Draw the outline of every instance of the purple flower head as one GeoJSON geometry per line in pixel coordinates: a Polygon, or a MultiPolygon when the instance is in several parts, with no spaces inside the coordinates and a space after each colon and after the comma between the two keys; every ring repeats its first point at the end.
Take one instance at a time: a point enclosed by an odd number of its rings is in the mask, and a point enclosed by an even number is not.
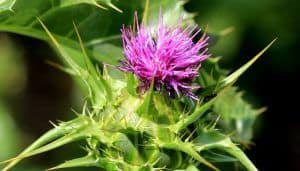
{"type": "Polygon", "coordinates": [[[204,35],[202,37],[198,42],[194,43],[192,39],[201,31],[196,26],[183,29],[180,28],[181,20],[177,26],[169,27],[164,25],[162,16],[160,13],[158,26],[154,28],[147,27],[141,24],[139,26],[137,14],[135,16],[136,26],[125,28],[124,24],[121,30],[124,49],[124,55],[126,60],[120,62],[119,69],[125,72],[132,72],[140,79],[140,90],[144,91],[148,89],[153,81],[155,90],[165,89],[170,94],[176,93],[177,95],[184,94],[194,99],[198,99],[190,90],[199,88],[199,86],[192,86],[191,83],[196,76],[198,76],[198,71],[203,61],[210,56],[207,53],[208,37],[204,35]]]}

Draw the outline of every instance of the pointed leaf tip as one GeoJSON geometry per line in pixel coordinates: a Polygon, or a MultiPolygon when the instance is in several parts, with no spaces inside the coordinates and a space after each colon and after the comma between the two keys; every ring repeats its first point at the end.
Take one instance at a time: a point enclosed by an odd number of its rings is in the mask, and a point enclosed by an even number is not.
{"type": "Polygon", "coordinates": [[[98,3],[93,4],[99,8],[103,9],[104,10],[109,10],[107,8],[103,6],[98,3]]]}
{"type": "Polygon", "coordinates": [[[48,171],[53,170],[68,168],[81,167],[85,167],[94,166],[98,164],[97,161],[98,159],[96,158],[92,155],[88,154],[88,155],[78,158],[77,158],[70,160],[67,161],[51,168],[47,169],[48,171]]]}
{"type": "Polygon", "coordinates": [[[108,6],[109,6],[120,13],[123,13],[123,11],[113,4],[111,3],[109,3],[108,6]]]}
{"type": "Polygon", "coordinates": [[[8,10],[9,11],[15,12],[12,10],[14,9],[12,9],[16,2],[16,0],[1,0],[0,3],[0,12],[8,10]]]}
{"type": "Polygon", "coordinates": [[[262,56],[263,53],[268,50],[271,46],[277,39],[276,37],[273,41],[272,41],[262,50],[249,61],[233,73],[231,74],[222,81],[223,84],[226,85],[235,81],[248,69],[249,69],[260,56],[262,56]]]}

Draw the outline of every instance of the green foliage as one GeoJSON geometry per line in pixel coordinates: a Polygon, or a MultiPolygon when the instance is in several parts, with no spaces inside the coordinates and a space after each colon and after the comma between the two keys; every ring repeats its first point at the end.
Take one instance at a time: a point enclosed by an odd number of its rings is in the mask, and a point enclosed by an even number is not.
{"type": "Polygon", "coordinates": [[[242,93],[238,91],[236,87],[231,87],[218,99],[215,102],[213,110],[215,112],[222,117],[219,123],[220,127],[228,134],[233,134],[234,140],[238,142],[246,145],[251,142],[253,125],[258,115],[263,112],[266,108],[257,109],[253,109],[253,107],[242,98],[242,93]]]}
{"type": "Polygon", "coordinates": [[[227,89],[224,93],[219,91],[225,87],[232,84],[263,54],[276,40],[275,38],[268,46],[261,51],[249,61],[241,67],[234,72],[227,76],[227,71],[223,70],[218,66],[218,62],[219,58],[211,58],[205,62],[203,67],[200,71],[200,76],[197,80],[199,84],[204,86],[204,90],[198,94],[203,97],[212,95],[214,96],[219,93],[219,98],[212,98],[212,100],[217,99],[213,102],[214,108],[213,106],[212,111],[221,116],[220,122],[221,131],[226,134],[230,134],[234,133],[232,137],[234,141],[236,141],[244,145],[249,145],[251,142],[253,125],[258,115],[264,111],[264,108],[258,110],[253,108],[250,104],[243,99],[241,93],[239,93],[235,87],[231,87],[227,89]]]}
{"type": "MultiPolygon", "coordinates": [[[[39,17],[45,24],[65,49],[71,54],[73,59],[82,63],[78,53],[79,48],[77,42],[77,37],[73,25],[73,21],[80,31],[83,42],[88,53],[92,54],[91,57],[105,63],[116,64],[118,59],[122,58],[122,51],[119,46],[120,42],[120,29],[123,24],[127,25],[133,22],[133,15],[136,10],[141,16],[143,13],[144,2],[131,0],[125,1],[120,1],[113,3],[109,0],[82,0],[76,1],[54,0],[44,0],[42,1],[34,0],[29,3],[25,0],[17,0],[15,3],[8,6],[9,0],[4,0],[0,5],[0,16],[0,31],[11,32],[28,36],[43,40],[50,41],[47,35],[36,18],[39,17]],[[96,2],[107,9],[107,10],[97,7],[96,2]],[[118,12],[115,8],[122,9],[122,13],[118,12]]],[[[157,21],[158,10],[161,6],[167,23],[176,23],[179,16],[184,15],[186,19],[192,17],[183,11],[182,2],[178,2],[171,0],[164,0],[162,1],[152,2],[148,11],[149,15],[149,21],[157,21]]]]}
{"type": "Polygon", "coordinates": [[[120,38],[119,29],[122,24],[128,24],[132,22],[134,11],[144,11],[143,20],[150,25],[155,25],[160,6],[167,23],[175,23],[183,13],[189,23],[194,22],[189,18],[193,15],[183,12],[182,1],[165,0],[152,2],[147,6],[149,1],[144,2],[120,1],[113,3],[107,0],[95,1],[82,0],[78,1],[33,1],[27,4],[25,0],[17,0],[12,7],[14,12],[10,12],[10,7],[0,6],[7,9],[0,13],[0,30],[12,32],[50,41],[67,65],[66,70],[82,83],[85,88],[88,101],[75,119],[55,125],[53,129],[47,132],[16,157],[8,160],[4,171],[9,169],[25,158],[49,151],[67,144],[77,141],[85,141],[87,155],[67,161],[51,169],[56,169],[78,167],[88,167],[92,166],[111,171],[118,170],[178,170],[195,171],[209,168],[215,170],[219,170],[212,162],[228,162],[238,161],[249,171],[258,170],[226,133],[233,131],[238,131],[234,140],[239,141],[250,140],[251,136],[249,132],[255,119],[254,111],[238,94],[232,85],[262,54],[273,42],[251,60],[239,69],[228,76],[226,71],[219,68],[216,58],[209,59],[200,71],[200,76],[197,81],[204,87],[198,94],[201,99],[196,103],[183,99],[168,99],[163,93],[155,92],[152,88],[143,95],[137,94],[137,79],[132,75],[119,74],[104,63],[116,64],[117,60],[122,57],[120,44],[116,40],[120,38]],[[219,125],[223,130],[216,129],[217,120],[211,125],[202,122],[210,115],[209,110],[222,116],[219,125]],[[102,62],[99,66],[91,60],[89,56],[102,62]],[[116,10],[104,10],[103,8],[110,7],[116,10]],[[120,8],[124,13],[118,13],[120,8]]]}

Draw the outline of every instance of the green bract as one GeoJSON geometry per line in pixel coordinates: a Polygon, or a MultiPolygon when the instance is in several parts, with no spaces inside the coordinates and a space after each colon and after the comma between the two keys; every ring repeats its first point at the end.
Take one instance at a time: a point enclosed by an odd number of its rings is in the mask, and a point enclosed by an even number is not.
{"type": "MultiPolygon", "coordinates": [[[[250,142],[252,125],[259,111],[254,110],[240,96],[236,89],[231,86],[257,59],[274,41],[241,68],[227,76],[227,72],[219,68],[217,64],[217,58],[212,58],[206,61],[197,80],[204,88],[197,93],[201,99],[197,103],[188,99],[171,99],[163,93],[155,92],[152,87],[143,95],[136,94],[137,80],[134,75],[122,73],[113,67],[106,65],[105,63],[116,64],[117,59],[122,57],[120,45],[116,42],[120,37],[118,31],[122,23],[131,23],[134,10],[143,11],[144,3],[136,3],[132,5],[128,2],[121,1],[116,3],[107,0],[93,1],[34,1],[30,5],[23,0],[0,3],[0,30],[22,34],[44,40],[50,40],[68,67],[63,69],[75,77],[85,91],[88,99],[81,112],[73,120],[57,124],[16,157],[8,161],[4,170],[8,170],[23,159],[35,155],[57,148],[75,141],[84,140],[86,144],[86,156],[72,159],[50,169],[56,169],[74,167],[86,167],[95,166],[109,171],[120,170],[196,170],[208,169],[219,170],[219,162],[239,162],[247,170],[256,171],[257,169],[228,134],[235,131],[238,133],[233,136],[235,142],[250,142]],[[89,56],[104,63],[98,66],[91,62],[89,56]],[[118,11],[122,10],[124,14],[111,10],[105,11],[102,8],[110,7],[118,11]],[[23,17],[23,10],[33,11],[23,17]],[[212,118],[212,114],[216,114],[220,117],[212,118]],[[237,127],[235,122],[239,122],[241,126],[237,127]]],[[[174,23],[184,13],[181,1],[164,0],[152,2],[145,8],[144,21],[150,25],[156,24],[157,15],[160,6],[163,10],[167,23],[174,23]]],[[[186,18],[191,22],[189,13],[186,18]]]]}

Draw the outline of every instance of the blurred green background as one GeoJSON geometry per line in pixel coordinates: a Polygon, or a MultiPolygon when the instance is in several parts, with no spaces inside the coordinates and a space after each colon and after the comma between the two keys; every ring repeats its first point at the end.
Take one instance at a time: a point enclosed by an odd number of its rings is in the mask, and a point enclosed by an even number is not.
{"type": "MultiPolygon", "coordinates": [[[[260,170],[300,170],[300,131],[298,103],[298,90],[300,59],[297,58],[300,39],[299,29],[300,31],[299,17],[300,1],[292,0],[213,0],[190,0],[185,6],[186,10],[197,14],[196,21],[202,28],[207,26],[209,31],[220,32],[227,28],[234,28],[232,32],[221,39],[211,51],[214,56],[223,56],[221,63],[223,67],[232,70],[236,69],[252,57],[277,36],[278,40],[263,56],[237,83],[242,90],[246,90],[245,98],[249,99],[256,107],[267,106],[268,110],[260,118],[256,125],[256,135],[253,141],[255,143],[248,152],[251,158],[260,170]]],[[[46,60],[56,61],[58,60],[54,52],[46,43],[26,37],[7,33],[0,33],[0,148],[0,161],[13,156],[48,129],[52,127],[48,120],[66,120],[72,117],[70,109],[79,109],[78,104],[82,100],[70,77],[66,74],[48,65],[46,60]]],[[[69,157],[64,155],[81,152],[74,151],[72,147],[68,147],[35,157],[31,160],[26,160],[22,168],[16,168],[16,170],[41,170],[69,157]]]]}

